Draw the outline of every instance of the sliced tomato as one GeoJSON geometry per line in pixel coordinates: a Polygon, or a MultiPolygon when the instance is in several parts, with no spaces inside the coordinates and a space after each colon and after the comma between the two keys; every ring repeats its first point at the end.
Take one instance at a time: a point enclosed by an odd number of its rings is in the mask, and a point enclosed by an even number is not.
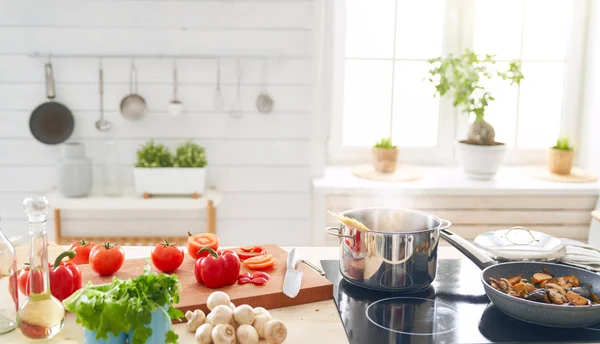
{"type": "Polygon", "coordinates": [[[275,265],[275,260],[272,259],[261,263],[258,263],[247,265],[247,267],[253,270],[264,270],[273,268],[275,265]]]}
{"type": "Polygon", "coordinates": [[[266,252],[266,249],[264,247],[258,246],[254,246],[251,252],[255,253],[262,252],[266,252]]]}
{"type": "Polygon", "coordinates": [[[248,247],[243,247],[239,248],[242,250],[240,251],[247,252],[252,252],[252,251],[254,248],[254,246],[246,246],[248,247]]]}
{"type": "Polygon", "coordinates": [[[265,255],[260,255],[250,258],[246,259],[244,262],[244,264],[248,265],[249,264],[256,264],[264,262],[270,260],[272,260],[273,256],[272,254],[263,254],[265,255]]]}
{"type": "Polygon", "coordinates": [[[202,233],[193,235],[188,232],[189,237],[188,238],[187,247],[188,253],[192,258],[197,260],[201,257],[206,257],[209,253],[207,250],[201,254],[197,254],[202,248],[209,247],[216,251],[218,250],[219,240],[216,234],[210,233],[202,233]]]}

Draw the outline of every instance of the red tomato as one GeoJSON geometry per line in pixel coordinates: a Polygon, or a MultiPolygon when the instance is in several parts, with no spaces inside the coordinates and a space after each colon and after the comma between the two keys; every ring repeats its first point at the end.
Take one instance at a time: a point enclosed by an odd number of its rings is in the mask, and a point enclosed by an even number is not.
{"type": "Polygon", "coordinates": [[[112,275],[120,269],[124,261],[124,250],[116,244],[106,243],[104,244],[98,244],[92,248],[89,258],[89,263],[92,270],[102,276],[107,276],[112,275]]]}
{"type": "Polygon", "coordinates": [[[209,247],[216,251],[218,250],[219,241],[217,236],[212,233],[202,233],[194,235],[188,232],[189,237],[188,238],[187,247],[188,253],[192,258],[196,260],[202,257],[208,256],[209,252],[204,252],[201,254],[197,254],[201,249],[205,247],[209,247]]]}
{"type": "Polygon", "coordinates": [[[72,259],[70,260],[71,262],[79,265],[84,264],[89,264],[89,257],[91,249],[97,244],[91,241],[79,240],[81,241],[76,241],[71,244],[68,251],[74,251],[77,255],[72,259]]]}
{"type": "Polygon", "coordinates": [[[29,296],[29,266],[28,264],[19,272],[18,277],[18,288],[21,293],[26,296],[29,296]]]}
{"type": "Polygon", "coordinates": [[[165,273],[170,273],[178,269],[181,265],[183,261],[184,257],[184,252],[179,246],[178,248],[177,243],[170,244],[165,238],[163,243],[157,243],[151,252],[151,258],[154,265],[157,269],[165,273]]]}

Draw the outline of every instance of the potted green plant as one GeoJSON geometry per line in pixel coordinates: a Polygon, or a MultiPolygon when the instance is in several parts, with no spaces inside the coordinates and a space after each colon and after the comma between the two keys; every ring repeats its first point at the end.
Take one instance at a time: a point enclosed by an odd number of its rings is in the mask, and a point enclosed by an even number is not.
{"type": "Polygon", "coordinates": [[[142,193],[146,198],[153,194],[158,195],[165,195],[190,194],[196,197],[205,192],[206,168],[207,162],[204,148],[189,140],[176,147],[175,155],[171,153],[167,147],[151,140],[137,151],[137,161],[134,171],[135,188],[138,193],[142,193]]]}
{"type": "Polygon", "coordinates": [[[374,170],[381,173],[391,173],[395,172],[397,163],[398,148],[393,144],[391,138],[383,138],[372,147],[372,162],[374,170]]]}
{"type": "Polygon", "coordinates": [[[486,81],[497,78],[509,81],[511,85],[519,85],[524,76],[521,71],[521,63],[517,60],[510,61],[506,70],[500,70],[496,68],[496,61],[493,55],[479,56],[472,51],[468,49],[460,55],[450,54],[428,60],[432,67],[429,72],[429,80],[435,87],[435,96],[451,96],[453,107],[458,107],[463,112],[473,118],[467,133],[467,138],[457,143],[458,160],[468,177],[479,179],[490,179],[497,173],[505,154],[506,148],[504,143],[495,141],[495,131],[492,125],[485,121],[485,112],[490,103],[495,100],[488,89],[484,86],[486,81]]]}
{"type": "Polygon", "coordinates": [[[571,173],[574,157],[575,150],[573,146],[572,146],[568,137],[559,137],[556,142],[554,146],[549,148],[548,153],[548,167],[551,172],[557,174],[563,175],[567,175],[571,173]]]}

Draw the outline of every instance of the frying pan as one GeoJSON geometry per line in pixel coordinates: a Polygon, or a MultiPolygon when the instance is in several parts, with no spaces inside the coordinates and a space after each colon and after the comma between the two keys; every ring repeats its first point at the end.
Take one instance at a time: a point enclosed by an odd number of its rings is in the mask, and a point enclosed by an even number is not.
{"type": "Polygon", "coordinates": [[[527,261],[498,263],[491,258],[484,252],[468,241],[446,229],[442,229],[440,234],[446,241],[456,248],[481,269],[481,280],[488,298],[495,304],[498,309],[507,315],[522,321],[538,325],[553,327],[572,328],[584,327],[600,323],[600,304],[588,306],[573,306],[549,304],[531,301],[511,296],[493,288],[487,282],[490,277],[498,279],[516,275],[530,276],[544,269],[557,276],[575,275],[583,284],[591,285],[593,293],[600,294],[600,275],[587,270],[562,264],[543,262],[531,262],[527,261]]]}
{"type": "Polygon", "coordinates": [[[74,129],[74,119],[72,113],[67,107],[60,103],[53,101],[56,95],[55,90],[52,66],[49,61],[45,66],[45,74],[47,95],[48,101],[40,105],[34,109],[30,117],[29,125],[32,135],[39,141],[46,144],[58,144],[67,140],[71,135],[74,129]]]}

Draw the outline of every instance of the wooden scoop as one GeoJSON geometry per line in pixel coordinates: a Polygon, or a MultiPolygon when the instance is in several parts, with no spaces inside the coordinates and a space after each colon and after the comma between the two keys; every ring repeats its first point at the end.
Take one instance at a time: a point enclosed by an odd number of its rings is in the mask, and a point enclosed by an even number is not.
{"type": "Polygon", "coordinates": [[[333,216],[344,225],[367,231],[369,231],[369,230],[364,224],[357,220],[356,219],[337,214],[329,210],[328,209],[328,213],[333,216]]]}

